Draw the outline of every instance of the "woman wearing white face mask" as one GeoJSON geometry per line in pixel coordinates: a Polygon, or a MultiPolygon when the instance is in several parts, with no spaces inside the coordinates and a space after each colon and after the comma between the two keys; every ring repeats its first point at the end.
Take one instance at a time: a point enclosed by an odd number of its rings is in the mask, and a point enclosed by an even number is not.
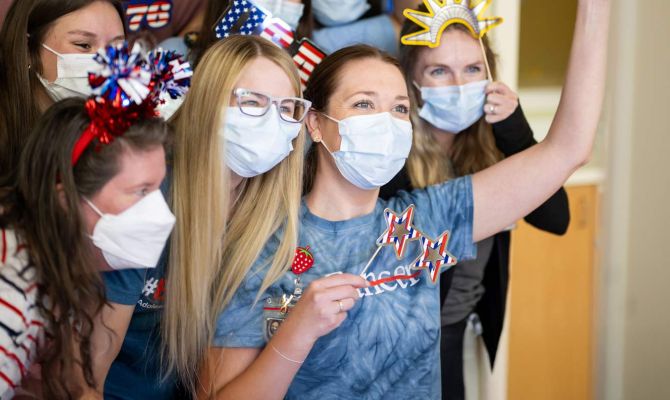
{"type": "MultiPolygon", "coordinates": [[[[597,126],[603,95],[609,3],[604,0],[580,0],[572,54],[564,97],[546,141],[480,172],[409,193],[403,192],[387,202],[379,199],[375,183],[390,179],[399,169],[394,160],[409,155],[402,136],[411,134],[404,127],[409,120],[409,97],[399,64],[374,49],[360,46],[344,49],[325,58],[312,74],[305,93],[315,110],[307,116],[307,126],[315,143],[308,158],[306,195],[302,206],[298,253],[292,269],[269,287],[260,285],[268,269],[264,257],[272,253],[279,240],[272,238],[219,318],[214,343],[220,350],[210,352],[207,367],[216,399],[391,398],[436,398],[440,397],[439,332],[439,292],[432,282],[439,278],[439,263],[451,264],[456,259],[471,259],[475,254],[474,243],[505,228],[547,199],[588,158],[597,126]],[[376,239],[388,231],[385,206],[401,214],[411,203],[416,206],[412,225],[423,232],[422,245],[411,242],[403,256],[384,248],[377,253],[376,239]],[[345,287],[324,295],[323,276],[337,277],[345,287]],[[290,294],[297,284],[296,273],[306,288],[293,308],[290,294]],[[392,160],[392,172],[375,169],[380,157],[392,160]],[[360,287],[350,274],[363,274],[371,287],[360,287]],[[272,318],[287,311],[288,315],[278,329],[272,318]],[[415,270],[412,266],[430,264],[430,271],[415,270]],[[313,304],[324,305],[315,312],[321,319],[314,322],[313,304]],[[370,147],[369,133],[379,146],[370,147]],[[272,391],[268,391],[263,381],[272,382],[272,391]]],[[[404,226],[395,233],[399,241],[414,231],[404,226]]]]}
{"type": "MultiPolygon", "coordinates": [[[[266,40],[258,37],[233,36],[216,44],[205,53],[193,78],[191,90],[175,120],[176,135],[171,187],[172,204],[178,220],[171,246],[166,287],[165,313],[162,317],[162,341],[164,345],[168,372],[175,372],[183,386],[194,394],[205,385],[197,375],[214,333],[214,316],[227,304],[267,241],[277,235],[282,241],[268,258],[267,286],[282,275],[293,259],[296,243],[304,149],[303,121],[311,104],[301,98],[300,80],[290,55],[266,40]]],[[[149,340],[148,333],[139,346],[149,340]]]]}
{"type": "Polygon", "coordinates": [[[0,63],[0,187],[13,184],[19,156],[28,133],[37,119],[54,101],[69,97],[87,97],[91,92],[88,82],[88,69],[97,67],[92,58],[97,49],[113,41],[124,39],[123,11],[120,0],[83,0],[63,1],[41,0],[22,0],[13,2],[0,33],[1,46],[0,63]]]}
{"type": "Polygon", "coordinates": [[[167,124],[158,118],[137,122],[106,146],[95,140],[87,143],[85,137],[93,122],[82,99],[68,99],[53,106],[39,120],[27,143],[20,162],[17,187],[0,198],[3,213],[0,217],[0,345],[0,398],[7,398],[22,385],[34,388],[45,398],[78,398],[85,392],[96,392],[103,385],[97,367],[107,350],[108,338],[115,333],[113,324],[98,326],[107,299],[99,270],[134,268],[141,262],[143,268],[155,266],[175,221],[158,189],[165,174],[165,145],[168,133],[167,124]],[[30,375],[30,366],[39,353],[42,377],[30,375]]]}
{"type": "MultiPolygon", "coordinates": [[[[311,105],[300,97],[300,79],[290,55],[266,40],[258,37],[234,36],[216,44],[205,53],[196,71],[190,93],[176,119],[177,131],[174,161],[172,199],[178,222],[171,246],[166,314],[163,319],[163,337],[170,369],[176,370],[183,384],[194,392],[207,393],[218,372],[218,343],[210,343],[217,330],[214,317],[228,304],[268,241],[273,241],[272,251],[261,256],[268,264],[261,285],[270,286],[283,276],[292,263],[296,250],[304,152],[303,121],[311,105]],[[211,363],[196,376],[205,355],[211,363]]],[[[331,277],[323,279],[323,294],[350,289],[348,296],[356,295],[351,283],[364,284],[360,277],[331,277]]],[[[261,389],[263,399],[272,396],[280,382],[267,377],[252,386],[243,378],[238,385],[243,391],[233,398],[245,398],[244,391],[261,389]]],[[[303,308],[308,307],[313,325],[306,334],[313,335],[321,321],[314,311],[324,306],[305,300],[303,308]]],[[[281,356],[268,347],[264,357],[283,369],[281,356]]],[[[287,338],[280,337],[272,341],[278,349],[285,346],[287,338]]]]}
{"type": "MultiPolygon", "coordinates": [[[[387,185],[381,189],[380,196],[385,199],[393,196],[400,190],[411,190],[480,171],[537,143],[520,107],[516,94],[501,82],[491,82],[487,77],[486,59],[490,62],[491,75],[496,76],[496,59],[485,36],[480,44],[462,24],[452,24],[444,31],[439,47],[401,46],[401,62],[407,80],[413,83],[408,90],[414,102],[419,105],[413,112],[412,118],[415,127],[414,146],[406,167],[387,185]],[[485,60],[482,49],[487,55],[485,60]]],[[[483,338],[487,346],[492,365],[503,324],[509,271],[510,232],[506,231],[478,243],[477,259],[461,263],[444,275],[441,282],[442,308],[442,377],[443,399],[464,399],[463,368],[463,337],[469,315],[476,312],[483,324],[483,338]]],[[[557,193],[525,218],[536,227],[555,234],[564,234],[570,219],[566,192],[561,188],[557,193]]],[[[417,32],[419,27],[408,20],[401,34],[403,36],[417,32]]]]}

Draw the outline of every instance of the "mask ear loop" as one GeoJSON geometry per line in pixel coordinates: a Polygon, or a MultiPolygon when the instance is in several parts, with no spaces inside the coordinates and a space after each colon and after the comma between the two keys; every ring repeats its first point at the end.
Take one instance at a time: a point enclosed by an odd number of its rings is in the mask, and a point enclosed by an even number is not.
{"type": "Polygon", "coordinates": [[[487,74],[489,81],[493,82],[493,79],[490,67],[488,58],[483,42],[482,37],[480,37],[479,40],[480,45],[485,63],[487,74]]]}
{"type": "Polygon", "coordinates": [[[83,198],[85,201],[93,210],[95,212],[101,217],[105,216],[104,215],[88,198],[84,197],[83,198]]]}
{"type": "MultiPolygon", "coordinates": [[[[340,121],[332,117],[321,111],[316,110],[312,109],[312,111],[314,111],[319,114],[334,122],[339,124],[340,121]]],[[[322,137],[317,143],[321,143],[323,146],[332,157],[333,154],[329,149],[325,143],[325,142],[322,137]]]]}

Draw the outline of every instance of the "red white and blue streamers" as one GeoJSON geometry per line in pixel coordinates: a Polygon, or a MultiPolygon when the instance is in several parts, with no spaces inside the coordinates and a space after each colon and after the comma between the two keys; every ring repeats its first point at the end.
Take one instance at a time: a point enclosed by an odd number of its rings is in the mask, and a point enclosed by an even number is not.
{"type": "Polygon", "coordinates": [[[101,66],[100,70],[89,74],[89,83],[97,95],[89,99],[86,104],[86,111],[92,121],[75,144],[72,154],[72,165],[74,166],[83,153],[93,141],[97,139],[97,146],[110,144],[116,137],[122,136],[135,122],[159,116],[156,110],[162,94],[168,95],[173,99],[177,99],[187,92],[192,74],[189,64],[181,61],[176,53],[160,49],[147,54],[139,44],[135,44],[131,50],[125,42],[101,48],[94,58],[101,66]]]}
{"type": "Polygon", "coordinates": [[[149,53],[149,61],[153,74],[153,79],[155,83],[155,89],[159,96],[166,94],[172,99],[176,99],[186,94],[190,86],[191,79],[193,72],[188,62],[182,61],[180,55],[173,51],[167,51],[160,48],[149,53]]]}
{"type": "Polygon", "coordinates": [[[94,59],[103,67],[99,72],[89,74],[89,83],[96,92],[116,106],[128,106],[132,103],[141,104],[149,95],[153,89],[152,72],[144,56],[141,46],[137,43],[130,51],[125,43],[108,46],[99,50],[94,59]]]}

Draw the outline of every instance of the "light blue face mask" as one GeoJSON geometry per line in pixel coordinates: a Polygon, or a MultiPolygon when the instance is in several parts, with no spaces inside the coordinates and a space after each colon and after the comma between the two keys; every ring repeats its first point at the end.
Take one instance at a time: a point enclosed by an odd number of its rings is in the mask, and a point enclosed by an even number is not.
{"type": "Polygon", "coordinates": [[[424,103],[419,113],[420,117],[432,125],[448,133],[457,134],[465,130],[479,120],[484,114],[484,107],[486,100],[485,90],[490,81],[484,80],[459,86],[421,87],[421,96],[424,103]]]}
{"type": "Polygon", "coordinates": [[[304,10],[304,4],[300,3],[295,3],[285,0],[255,0],[256,4],[264,8],[271,13],[273,17],[280,18],[290,26],[294,30],[296,30],[298,26],[304,10]]]}
{"type": "Polygon", "coordinates": [[[341,120],[337,120],[325,114],[322,115],[338,123],[338,127],[341,138],[340,150],[333,153],[327,147],[324,142],[320,142],[333,157],[336,165],[341,174],[352,184],[363,190],[371,190],[387,184],[403,167],[411,149],[412,141],[412,126],[410,122],[393,117],[388,111],[375,114],[353,116],[341,120]]]}
{"type": "Polygon", "coordinates": [[[352,22],[358,20],[370,7],[367,0],[312,0],[312,9],[315,17],[319,22],[325,26],[336,26],[352,22]]]}

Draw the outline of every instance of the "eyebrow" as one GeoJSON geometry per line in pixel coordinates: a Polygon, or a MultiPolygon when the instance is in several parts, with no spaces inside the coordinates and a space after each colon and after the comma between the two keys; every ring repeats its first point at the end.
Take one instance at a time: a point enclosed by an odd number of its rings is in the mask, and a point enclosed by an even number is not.
{"type": "Polygon", "coordinates": [[[347,99],[357,95],[363,94],[371,97],[378,96],[378,93],[373,91],[360,91],[356,92],[347,97],[347,99]]]}
{"type": "MultiPolygon", "coordinates": [[[[362,94],[366,95],[371,97],[378,96],[378,93],[373,91],[361,91],[354,93],[346,98],[348,99],[357,95],[362,94]]],[[[395,100],[404,101],[409,101],[409,97],[407,96],[399,95],[395,97],[395,100]]]]}
{"type": "Polygon", "coordinates": [[[98,36],[94,33],[88,31],[80,30],[75,30],[67,32],[69,34],[79,35],[94,38],[98,36]]]}

